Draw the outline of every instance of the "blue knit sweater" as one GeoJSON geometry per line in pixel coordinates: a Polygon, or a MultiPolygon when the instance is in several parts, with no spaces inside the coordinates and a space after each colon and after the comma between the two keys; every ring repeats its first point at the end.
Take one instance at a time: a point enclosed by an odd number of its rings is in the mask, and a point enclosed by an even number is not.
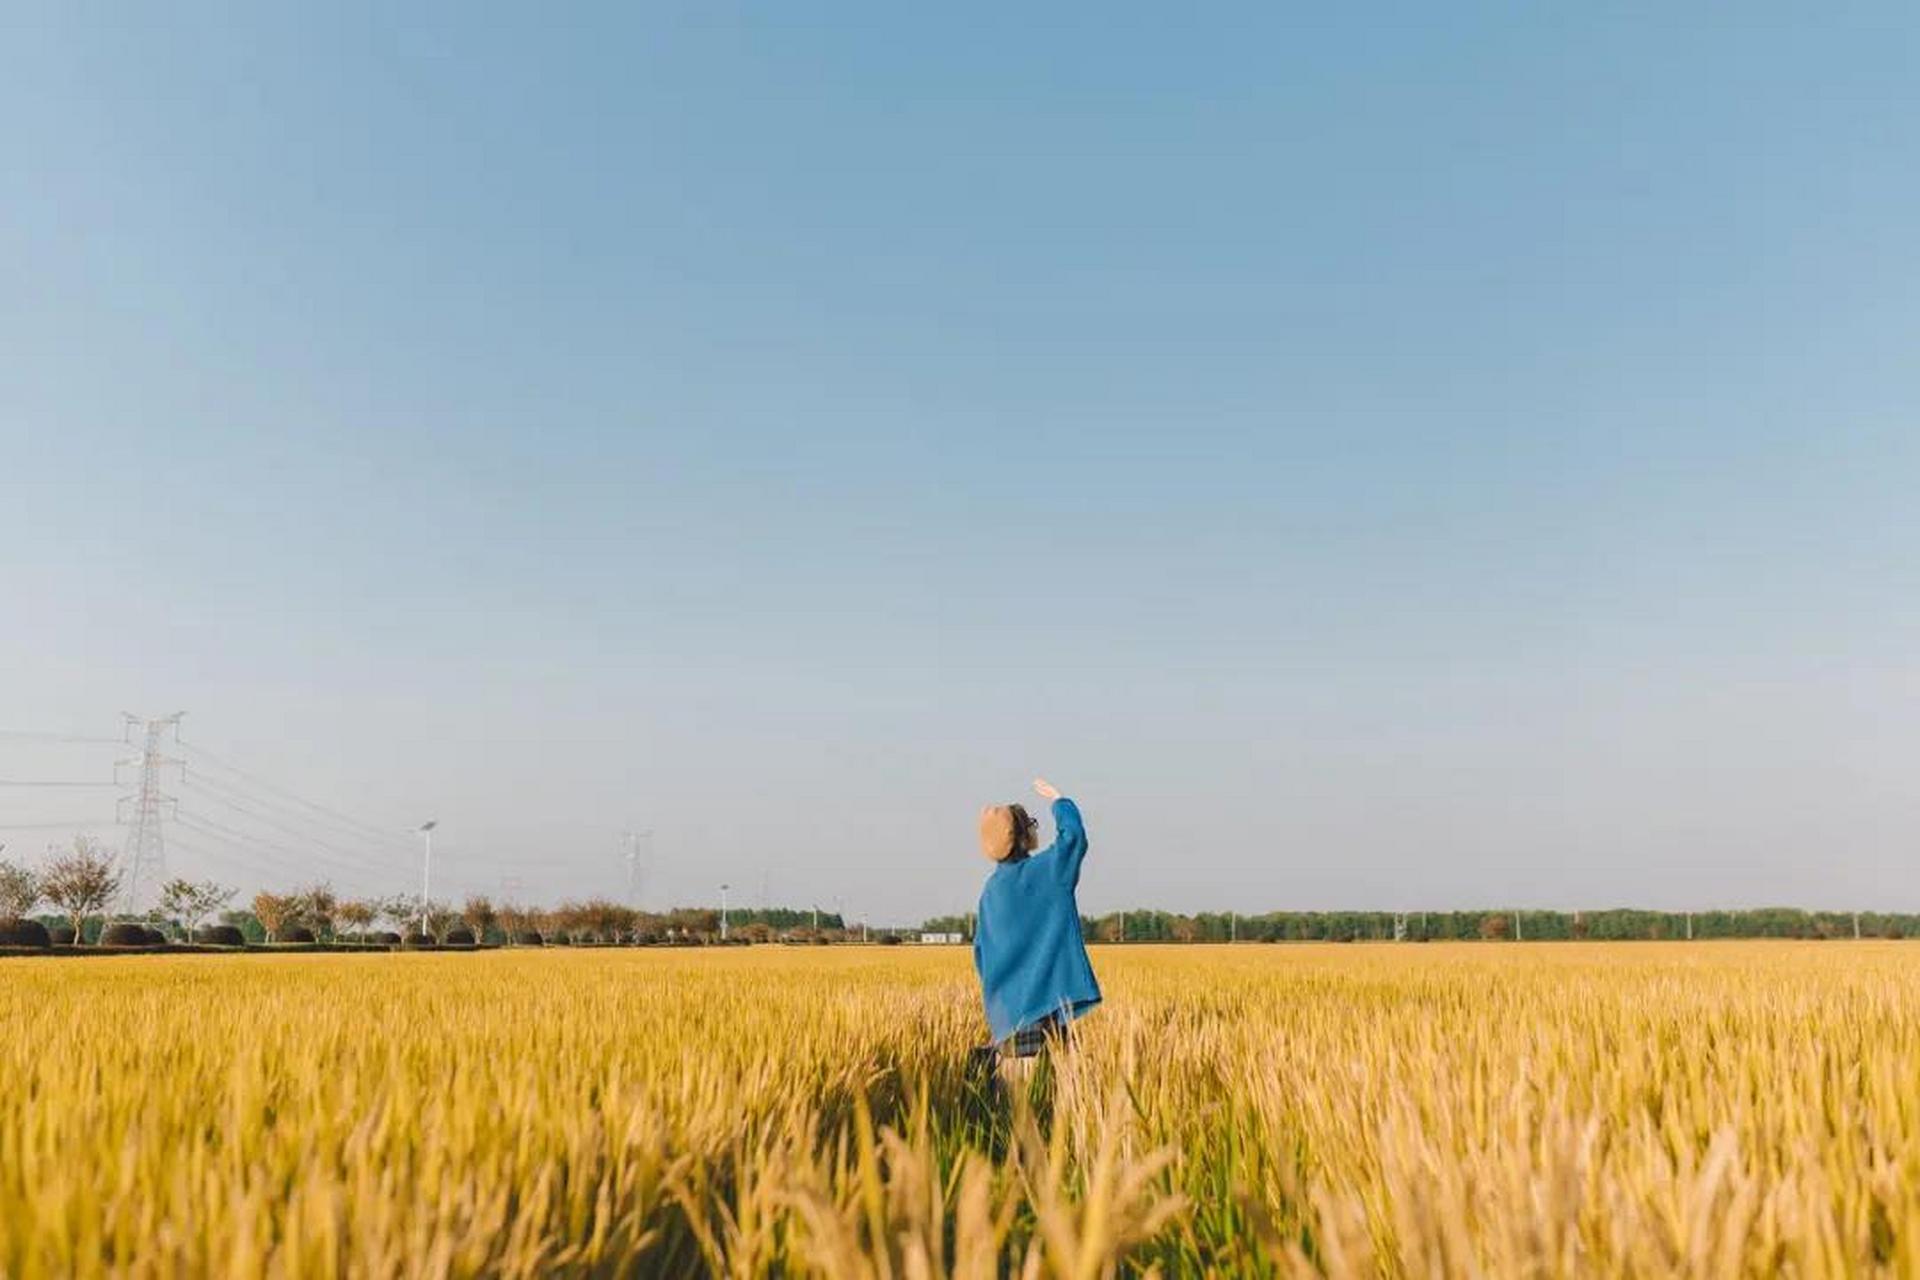
{"type": "Polygon", "coordinates": [[[1058,1014],[1065,1020],[1077,1018],[1098,1004],[1102,998],[1084,947],[1075,893],[1088,843],[1079,812],[1073,801],[1063,798],[1052,803],[1057,838],[1046,850],[996,866],[982,890],[974,942],[974,959],[981,982],[987,1019],[995,1043],[1058,1014]]]}

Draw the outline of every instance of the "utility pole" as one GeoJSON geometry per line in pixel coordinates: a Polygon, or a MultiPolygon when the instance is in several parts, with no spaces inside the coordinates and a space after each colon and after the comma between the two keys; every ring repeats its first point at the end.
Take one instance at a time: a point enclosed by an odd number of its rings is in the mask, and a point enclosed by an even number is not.
{"type": "Polygon", "coordinates": [[[121,859],[125,868],[122,890],[122,914],[132,916],[139,911],[150,891],[156,893],[167,877],[162,820],[171,816],[177,799],[161,791],[162,770],[177,765],[184,771],[184,762],[161,751],[168,732],[178,741],[178,727],[185,712],[175,712],[168,716],[146,719],[123,712],[123,738],[132,744],[136,728],[140,731],[142,750],[139,756],[119,763],[139,766],[140,780],[138,793],[120,799],[118,820],[130,824],[121,859]]]}
{"type": "Polygon", "coordinates": [[[1855,940],[1860,940],[1861,936],[1860,919],[1858,910],[1852,912],[1853,936],[1855,940]]]}
{"type": "Polygon", "coordinates": [[[1514,937],[1516,941],[1524,941],[1521,914],[1517,908],[1514,913],[1514,937]]]}
{"type": "Polygon", "coordinates": [[[427,915],[430,896],[430,884],[432,849],[432,833],[437,825],[437,820],[429,820],[416,829],[423,839],[423,874],[420,904],[420,933],[427,934],[427,915]]]}
{"type": "Polygon", "coordinates": [[[720,935],[723,942],[727,940],[729,928],[728,919],[728,901],[727,897],[730,886],[723,882],[720,886],[721,896],[721,919],[720,923],[721,929],[720,935]]]}
{"type": "Polygon", "coordinates": [[[649,829],[636,832],[629,829],[622,832],[621,839],[622,849],[627,868],[627,905],[636,909],[640,907],[640,895],[643,874],[640,850],[643,843],[647,853],[647,861],[651,861],[653,831],[649,829]]]}
{"type": "Polygon", "coordinates": [[[1693,930],[1693,913],[1689,909],[1685,914],[1686,939],[1689,941],[1693,940],[1694,935],[1693,930]]]}
{"type": "Polygon", "coordinates": [[[1237,911],[1230,910],[1229,916],[1230,920],[1230,944],[1237,943],[1237,911]]]}

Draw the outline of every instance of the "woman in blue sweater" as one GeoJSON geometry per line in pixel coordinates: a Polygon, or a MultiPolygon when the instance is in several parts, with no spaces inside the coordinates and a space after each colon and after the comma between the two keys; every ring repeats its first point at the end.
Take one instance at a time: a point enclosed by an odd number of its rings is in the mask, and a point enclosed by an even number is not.
{"type": "Polygon", "coordinates": [[[1035,853],[1037,824],[1020,805],[993,806],[981,811],[980,830],[983,852],[997,864],[981,891],[974,954],[993,1043],[1022,1056],[1036,1051],[1049,1031],[1064,1034],[1066,1025],[1098,1004],[1102,997],[1084,947],[1076,891],[1088,843],[1077,805],[1043,779],[1035,779],[1035,790],[1051,803],[1057,835],[1051,845],[1035,853]]]}

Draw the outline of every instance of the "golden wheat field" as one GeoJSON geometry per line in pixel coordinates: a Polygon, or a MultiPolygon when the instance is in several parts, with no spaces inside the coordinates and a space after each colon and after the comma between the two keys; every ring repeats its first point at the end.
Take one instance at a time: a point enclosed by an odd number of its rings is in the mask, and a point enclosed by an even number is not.
{"type": "Polygon", "coordinates": [[[504,951],[474,955],[188,956],[0,963],[0,1276],[126,1276],[1112,1275],[1920,1275],[1920,946],[1828,943],[1100,948],[1094,956],[1109,998],[1055,1063],[990,1094],[967,1086],[966,1051],[982,1033],[967,953],[958,948],[504,951]]]}

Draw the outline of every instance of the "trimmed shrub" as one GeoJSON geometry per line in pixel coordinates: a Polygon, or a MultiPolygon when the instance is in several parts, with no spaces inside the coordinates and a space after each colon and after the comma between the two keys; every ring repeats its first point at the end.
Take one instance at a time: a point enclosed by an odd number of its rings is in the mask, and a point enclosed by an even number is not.
{"type": "Polygon", "coordinates": [[[147,925],[144,930],[147,940],[147,945],[154,946],[163,946],[168,944],[169,940],[163,930],[147,925]]]}
{"type": "Polygon", "coordinates": [[[402,943],[401,934],[389,931],[370,934],[370,940],[381,945],[396,946],[402,943]]]}
{"type": "Polygon", "coordinates": [[[543,935],[536,931],[527,930],[515,934],[513,940],[516,945],[537,947],[544,945],[543,935]]]}
{"type": "Polygon", "coordinates": [[[75,942],[75,934],[71,926],[66,924],[58,924],[49,927],[48,931],[52,944],[56,946],[72,946],[75,942]]]}
{"type": "Polygon", "coordinates": [[[311,944],[316,942],[317,938],[312,930],[304,926],[295,925],[285,929],[277,941],[290,944],[311,944]]]}
{"type": "Polygon", "coordinates": [[[236,926],[223,924],[202,926],[194,932],[193,939],[197,944],[239,947],[246,945],[245,934],[236,926]]]}
{"type": "Polygon", "coordinates": [[[137,923],[127,922],[117,922],[107,926],[99,940],[99,945],[117,947],[142,947],[150,945],[149,938],[149,929],[137,923]]]}
{"type": "Polygon", "coordinates": [[[463,927],[456,927],[449,932],[446,941],[446,945],[461,946],[473,946],[476,941],[475,936],[470,929],[463,927]]]}
{"type": "Polygon", "coordinates": [[[410,933],[405,938],[402,945],[408,949],[435,949],[437,945],[431,936],[421,933],[410,933]]]}
{"type": "Polygon", "coordinates": [[[38,921],[30,918],[0,919],[0,946],[16,947],[49,948],[52,944],[50,933],[46,927],[38,921]]]}

